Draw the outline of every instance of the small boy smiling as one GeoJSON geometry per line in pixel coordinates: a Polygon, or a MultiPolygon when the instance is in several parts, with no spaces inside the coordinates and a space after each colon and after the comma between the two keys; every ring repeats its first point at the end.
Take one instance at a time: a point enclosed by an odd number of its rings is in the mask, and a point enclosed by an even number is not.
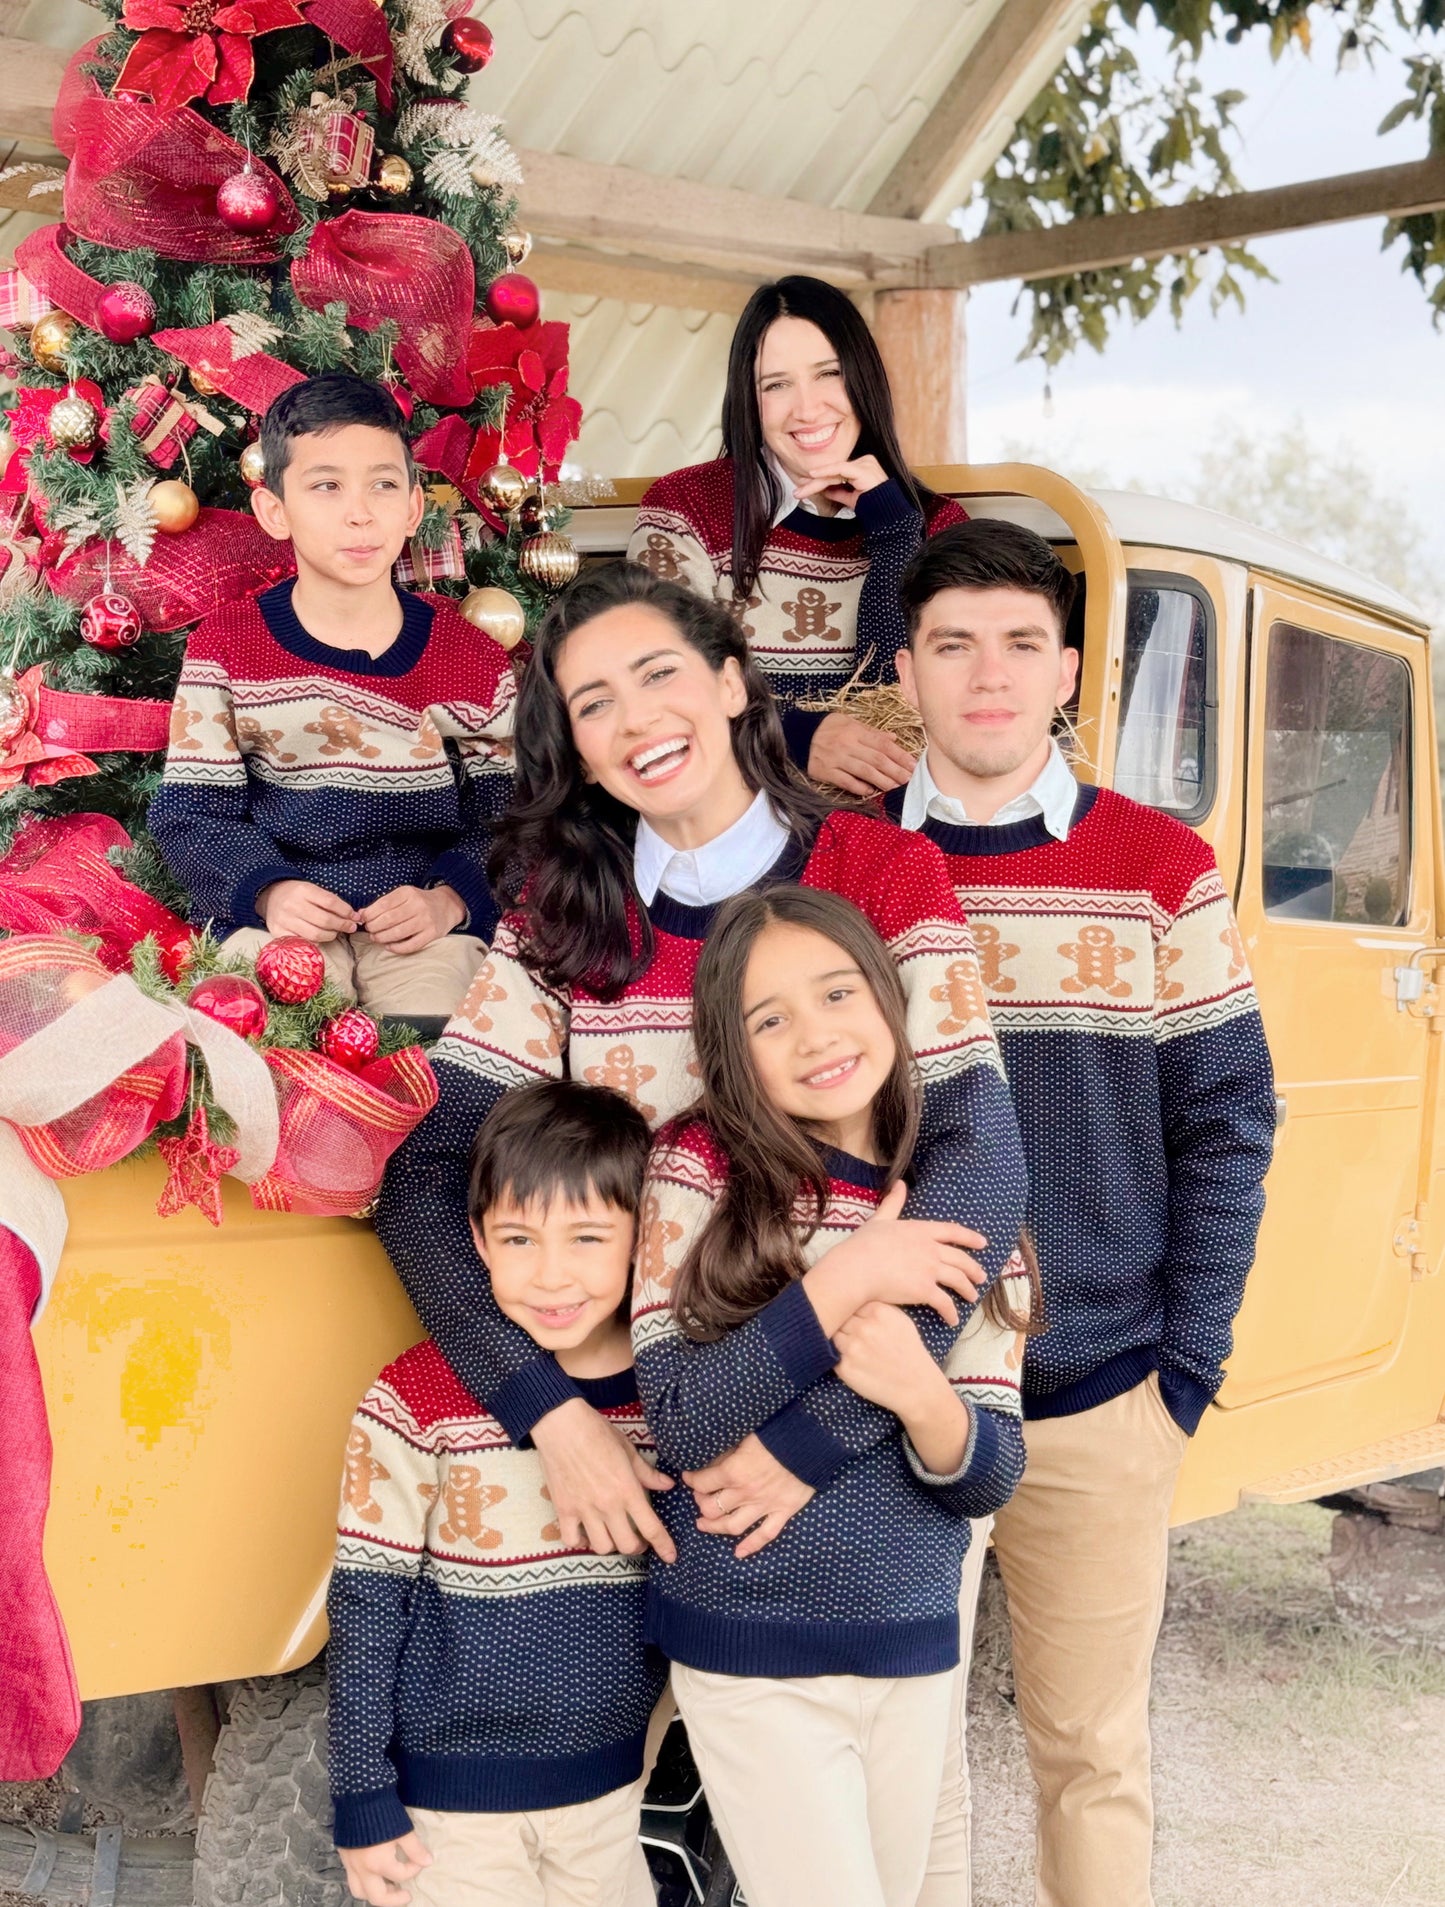
{"type": "Polygon", "coordinates": [[[384,387],[342,372],[300,381],[278,396],[261,423],[265,483],[252,492],[252,508],[268,535],[293,547],[297,576],[211,614],[190,636],[175,701],[166,767],[148,822],[172,870],[191,895],[194,924],[210,923],[231,950],[253,956],[270,937],[298,936],[322,946],[329,980],[376,1011],[416,1017],[447,1016],[458,1006],[491,936],[497,915],[485,869],[492,826],[511,796],[509,737],[516,684],[506,654],[442,597],[402,591],[391,570],[425,509],[400,409],[384,387]]]}
{"type": "MultiPolygon", "coordinates": [[[[335,1567],[329,1596],[330,1768],[337,1843],[353,1897],[380,1907],[447,1907],[464,1895],[471,1907],[650,1907],[654,1898],[637,1837],[646,1731],[667,1670],[643,1641],[646,1556],[599,1555],[563,1544],[536,1452],[514,1446],[428,1339],[386,1368],[359,1407],[348,1439],[335,1567]]],[[[558,1079],[510,1093],[482,1126],[474,1148],[469,1202],[472,1228],[501,1311],[556,1357],[586,1399],[612,1422],[655,1487],[671,1487],[640,1454],[653,1448],[637,1399],[628,1321],[635,1226],[650,1135],[639,1112],[613,1091],[558,1079]]]]}

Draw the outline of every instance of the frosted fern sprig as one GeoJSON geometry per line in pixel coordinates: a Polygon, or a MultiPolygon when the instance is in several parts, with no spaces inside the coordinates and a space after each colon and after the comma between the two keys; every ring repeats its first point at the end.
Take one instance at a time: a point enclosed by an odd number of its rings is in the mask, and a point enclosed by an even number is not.
{"type": "Polygon", "coordinates": [[[159,526],[150,497],[153,479],[144,477],[127,487],[117,482],[115,486],[116,505],[112,521],[112,532],[132,559],[142,567],[148,562],[159,526]]]}
{"type": "Polygon", "coordinates": [[[449,8],[440,0],[404,0],[399,9],[403,22],[392,37],[396,58],[410,77],[425,86],[455,86],[461,84],[465,76],[455,71],[438,82],[429,56],[439,47],[450,18],[449,8]]]}
{"type": "Polygon", "coordinates": [[[265,315],[250,311],[238,311],[223,316],[219,321],[230,330],[233,338],[232,361],[263,351],[284,335],[283,327],[265,315]]]}
{"type": "Polygon", "coordinates": [[[46,527],[51,533],[63,533],[65,538],[62,550],[62,561],[92,538],[102,536],[104,532],[102,517],[94,500],[88,497],[77,502],[52,508],[47,514],[46,527]]]}
{"type": "Polygon", "coordinates": [[[432,155],[428,160],[424,169],[424,179],[433,191],[444,198],[469,199],[475,196],[477,188],[470,172],[465,153],[453,150],[445,149],[432,155]]]}

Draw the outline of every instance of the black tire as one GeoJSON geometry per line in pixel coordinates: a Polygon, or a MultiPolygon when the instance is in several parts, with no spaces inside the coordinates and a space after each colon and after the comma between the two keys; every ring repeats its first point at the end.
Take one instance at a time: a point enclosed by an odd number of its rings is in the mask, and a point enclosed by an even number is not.
{"type": "Polygon", "coordinates": [[[331,1811],[326,1766],[326,1683],[323,1663],[318,1661],[293,1674],[249,1680],[236,1686],[207,1783],[196,1842],[195,1907],[341,1907],[350,1898],[331,1838],[331,1811]]]}
{"type": "Polygon", "coordinates": [[[742,1898],[734,1873],[715,1827],[710,1825],[707,1843],[707,1856],[710,1866],[709,1879],[702,1907],[734,1907],[735,1902],[742,1903],[742,1898]]]}

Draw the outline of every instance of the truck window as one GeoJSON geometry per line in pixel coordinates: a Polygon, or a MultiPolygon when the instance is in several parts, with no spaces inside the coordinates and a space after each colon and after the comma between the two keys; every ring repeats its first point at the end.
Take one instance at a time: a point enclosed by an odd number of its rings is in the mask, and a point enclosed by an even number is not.
{"type": "Polygon", "coordinates": [[[1113,784],[1120,794],[1194,822],[1206,815],[1212,798],[1212,606],[1206,593],[1187,578],[1130,571],[1120,716],[1113,784]]]}
{"type": "Polygon", "coordinates": [[[1400,924],[1408,913],[1410,866],[1410,673],[1403,658],[1279,622],[1270,629],[1266,693],[1263,786],[1263,898],[1268,915],[1376,926],[1400,924]]]}

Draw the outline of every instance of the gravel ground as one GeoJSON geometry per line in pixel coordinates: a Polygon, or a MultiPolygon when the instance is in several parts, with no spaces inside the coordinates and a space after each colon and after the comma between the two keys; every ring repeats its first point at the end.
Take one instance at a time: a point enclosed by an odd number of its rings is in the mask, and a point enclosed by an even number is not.
{"type": "MultiPolygon", "coordinates": [[[[1336,1617],[1326,1570],[1331,1515],[1310,1505],[1248,1509],[1175,1533],[1169,1597],[1153,1687],[1159,1844],[1154,1874],[1158,1907],[1441,1907],[1445,1900],[1445,1653],[1385,1646],[1353,1634],[1336,1617]]],[[[975,1907],[1031,1907],[1032,1792],[1010,1686],[1006,1631],[996,1581],[987,1582],[971,1695],[970,1734],[975,1800],[975,1907]]],[[[65,1795],[59,1780],[0,1788],[0,1819],[55,1827],[65,1795]]],[[[28,1907],[19,1896],[0,1894],[0,1907],[28,1907]]]]}

